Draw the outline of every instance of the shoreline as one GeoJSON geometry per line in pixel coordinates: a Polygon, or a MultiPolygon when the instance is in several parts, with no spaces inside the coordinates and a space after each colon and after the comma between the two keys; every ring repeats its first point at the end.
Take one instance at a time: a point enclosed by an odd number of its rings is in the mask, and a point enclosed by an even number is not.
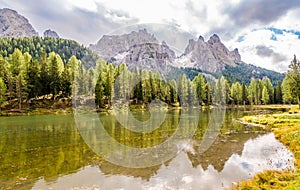
{"type": "MultiPolygon", "coordinates": [[[[19,116],[45,115],[56,114],[69,114],[73,113],[73,107],[68,105],[61,106],[57,106],[55,105],[50,107],[44,106],[33,108],[28,107],[20,110],[18,109],[1,109],[0,112],[0,117],[19,116]]],[[[297,105],[281,104],[273,104],[269,105],[231,105],[223,106],[230,109],[246,109],[245,111],[257,110],[262,109],[287,110],[295,107],[297,105]]],[[[149,108],[148,107],[141,104],[136,104],[128,106],[125,110],[137,111],[144,110],[142,111],[149,110],[149,108]]],[[[198,108],[202,110],[211,109],[212,109],[219,106],[212,105],[208,105],[210,106],[199,106],[198,108]]],[[[98,109],[95,109],[96,112],[109,112],[113,109],[111,108],[102,108],[98,109]]],[[[167,106],[167,110],[174,109],[181,109],[185,107],[177,106],[167,106]]]]}
{"type": "Polygon", "coordinates": [[[248,123],[255,125],[261,125],[271,129],[275,136],[275,138],[285,145],[295,156],[295,165],[296,169],[295,171],[289,170],[278,171],[276,170],[268,170],[257,174],[251,179],[243,181],[236,182],[233,189],[237,190],[244,189],[300,189],[300,130],[300,110],[294,106],[293,106],[290,111],[284,113],[278,114],[247,116],[243,117],[243,122],[248,123]]]}

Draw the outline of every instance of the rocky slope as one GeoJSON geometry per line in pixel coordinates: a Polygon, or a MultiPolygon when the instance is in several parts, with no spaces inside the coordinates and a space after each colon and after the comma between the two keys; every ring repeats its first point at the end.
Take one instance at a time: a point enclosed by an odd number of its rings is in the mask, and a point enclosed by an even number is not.
{"type": "Polygon", "coordinates": [[[90,45],[90,49],[91,49],[106,60],[109,60],[116,56],[116,55],[121,54],[127,51],[132,47],[135,45],[143,44],[148,43],[158,43],[158,41],[154,36],[153,34],[149,34],[146,29],[142,30],[137,31],[139,32],[134,31],[128,34],[120,35],[105,35],[98,41],[96,45],[90,45]]]}
{"type": "Polygon", "coordinates": [[[43,36],[46,37],[59,38],[59,35],[54,31],[49,29],[45,31],[44,30],[43,36]]]}
{"type": "Polygon", "coordinates": [[[241,61],[241,57],[237,49],[229,51],[217,35],[212,35],[206,43],[201,35],[197,41],[191,39],[189,42],[184,52],[180,57],[176,57],[174,51],[163,41],[160,45],[156,38],[144,29],[137,32],[132,32],[128,34],[120,35],[103,36],[96,45],[91,45],[91,48],[102,57],[107,60],[119,64],[123,62],[127,64],[131,68],[136,67],[153,70],[158,69],[163,70],[162,67],[170,67],[170,66],[179,68],[183,67],[190,68],[195,68],[212,73],[221,73],[225,68],[225,66],[234,66],[241,61]]]}
{"type": "Polygon", "coordinates": [[[173,64],[174,66],[179,67],[189,67],[201,69],[201,70],[215,73],[216,72],[218,73],[224,70],[226,65],[233,66],[237,63],[241,62],[241,57],[237,49],[232,50],[234,51],[229,51],[216,34],[214,34],[206,43],[201,35],[196,42],[194,39],[189,40],[189,43],[184,52],[173,64]]]}
{"type": "Polygon", "coordinates": [[[132,70],[136,67],[142,69],[152,70],[154,72],[158,71],[164,76],[169,79],[176,79],[181,74],[185,74],[192,79],[196,75],[200,72],[206,76],[206,78],[216,78],[222,75],[232,76],[233,80],[238,80],[241,82],[252,77],[257,78],[269,77],[273,81],[281,80],[284,76],[278,73],[244,63],[241,58],[237,48],[231,51],[224,45],[216,34],[212,35],[206,42],[201,35],[197,40],[191,39],[184,51],[178,58],[173,50],[168,46],[166,42],[159,43],[154,35],[149,33],[144,29],[137,32],[134,31],[127,34],[119,35],[106,35],[101,38],[96,45],[91,45],[91,48],[99,55],[109,62],[113,62],[117,64],[124,63],[132,70]]]}
{"type": "Polygon", "coordinates": [[[0,37],[14,37],[18,38],[19,37],[27,37],[38,36],[38,34],[26,18],[22,16],[15,11],[10,9],[4,8],[5,9],[0,9],[0,37]]]}

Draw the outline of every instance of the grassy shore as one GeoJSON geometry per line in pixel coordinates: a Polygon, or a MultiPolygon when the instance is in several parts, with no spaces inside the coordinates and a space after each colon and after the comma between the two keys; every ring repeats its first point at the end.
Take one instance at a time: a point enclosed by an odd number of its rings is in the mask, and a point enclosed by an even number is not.
{"type": "Polygon", "coordinates": [[[247,116],[243,118],[244,122],[251,123],[259,124],[271,129],[274,133],[276,138],[281,142],[289,149],[293,152],[296,160],[294,165],[297,167],[296,171],[266,171],[258,174],[252,179],[247,181],[239,182],[237,186],[233,188],[238,190],[243,189],[286,189],[293,190],[300,189],[300,110],[296,107],[292,107],[288,112],[280,114],[265,115],[253,116],[247,116]]]}

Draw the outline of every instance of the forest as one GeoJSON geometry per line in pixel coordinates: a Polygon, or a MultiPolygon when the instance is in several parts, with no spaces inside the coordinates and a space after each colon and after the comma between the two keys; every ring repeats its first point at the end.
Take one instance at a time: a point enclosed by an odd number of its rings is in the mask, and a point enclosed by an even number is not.
{"type": "Polygon", "coordinates": [[[33,100],[40,99],[50,99],[53,101],[63,98],[71,98],[72,92],[83,96],[88,96],[94,99],[98,108],[108,108],[112,106],[112,101],[129,99],[132,104],[139,104],[148,105],[152,100],[159,99],[171,106],[224,105],[257,105],[266,104],[299,103],[300,91],[300,80],[299,78],[300,64],[295,55],[290,65],[290,69],[283,81],[277,81],[277,85],[273,86],[272,82],[269,78],[257,79],[251,78],[249,86],[244,82],[240,83],[227,77],[220,77],[216,80],[208,80],[200,73],[191,80],[187,78],[184,74],[179,76],[177,80],[164,81],[158,72],[136,69],[130,72],[125,64],[117,65],[98,59],[94,67],[86,68],[76,56],[72,56],[67,60],[62,59],[58,53],[42,51],[41,56],[37,57],[27,52],[23,53],[19,49],[15,48],[13,52],[5,57],[0,55],[0,104],[3,109],[22,109],[22,105],[27,104],[30,108],[30,104],[33,100]]]}

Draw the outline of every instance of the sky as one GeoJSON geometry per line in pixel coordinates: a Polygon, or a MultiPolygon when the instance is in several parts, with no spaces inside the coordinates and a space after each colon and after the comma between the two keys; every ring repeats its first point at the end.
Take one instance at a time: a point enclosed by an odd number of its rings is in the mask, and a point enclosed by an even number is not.
{"type": "Polygon", "coordinates": [[[94,44],[105,34],[110,34],[119,29],[128,26],[149,23],[156,23],[175,27],[190,34],[184,36],[192,36],[196,39],[200,34],[207,40],[212,34],[217,34],[225,45],[231,50],[238,48],[244,62],[281,72],[286,72],[294,54],[300,57],[300,23],[299,19],[300,15],[300,0],[294,0],[225,0],[221,1],[193,0],[125,0],[15,0],[0,0],[0,8],[11,8],[27,18],[40,35],[47,29],[55,30],[61,37],[76,40],[85,45],[94,44]]]}

